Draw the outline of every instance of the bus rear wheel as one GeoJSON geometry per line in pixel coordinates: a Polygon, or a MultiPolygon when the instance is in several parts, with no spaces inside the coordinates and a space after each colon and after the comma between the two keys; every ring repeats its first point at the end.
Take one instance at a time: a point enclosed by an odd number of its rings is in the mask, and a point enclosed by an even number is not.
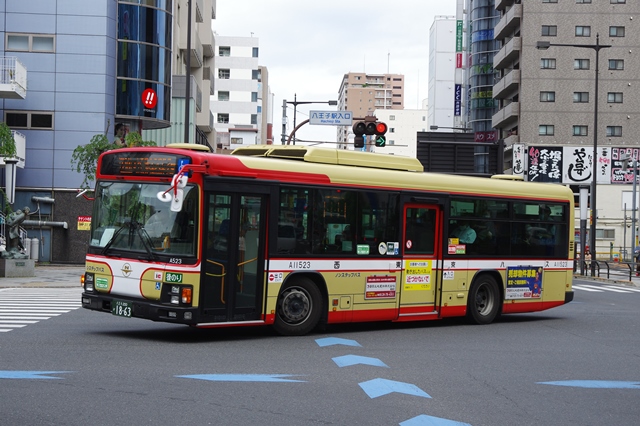
{"type": "Polygon", "coordinates": [[[468,301],[467,314],[470,319],[477,324],[489,324],[497,317],[500,306],[500,294],[496,280],[491,275],[483,274],[475,279],[470,291],[468,301]]]}
{"type": "Polygon", "coordinates": [[[303,335],[308,333],[318,324],[321,314],[321,303],[322,297],[320,292],[316,285],[310,279],[303,277],[295,278],[293,282],[282,289],[277,302],[274,327],[277,332],[283,335],[303,335]]]}

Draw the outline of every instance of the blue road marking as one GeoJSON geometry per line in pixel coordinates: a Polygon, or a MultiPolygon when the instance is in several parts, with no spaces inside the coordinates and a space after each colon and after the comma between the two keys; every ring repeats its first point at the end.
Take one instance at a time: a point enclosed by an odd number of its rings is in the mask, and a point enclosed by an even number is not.
{"type": "Polygon", "coordinates": [[[180,375],[174,377],[214,381],[237,382],[305,382],[304,380],[284,379],[287,377],[293,377],[296,375],[284,374],[202,374],[198,375],[180,375]]]}
{"type": "Polygon", "coordinates": [[[316,339],[316,343],[321,347],[333,345],[343,345],[361,347],[361,345],[354,340],[339,338],[330,337],[328,338],[324,338],[316,339]]]}
{"type": "Polygon", "coordinates": [[[441,418],[425,415],[421,415],[408,420],[407,420],[398,424],[401,426],[471,426],[470,424],[441,418]]]}
{"type": "Polygon", "coordinates": [[[413,384],[388,380],[386,379],[379,378],[359,383],[360,386],[370,398],[374,398],[395,392],[427,398],[432,398],[428,394],[413,384]]]}
{"type": "Polygon", "coordinates": [[[386,364],[377,358],[366,357],[362,356],[352,355],[347,355],[343,356],[337,357],[332,358],[335,363],[340,367],[344,367],[353,365],[362,364],[389,368],[386,364]]]}
{"type": "Polygon", "coordinates": [[[589,380],[570,380],[566,381],[539,382],[536,384],[542,384],[560,386],[599,389],[640,389],[640,382],[620,381],[589,380]]]}
{"type": "Polygon", "coordinates": [[[63,379],[60,377],[53,377],[47,375],[54,374],[58,374],[71,373],[71,371],[0,371],[0,379],[63,379]]]}

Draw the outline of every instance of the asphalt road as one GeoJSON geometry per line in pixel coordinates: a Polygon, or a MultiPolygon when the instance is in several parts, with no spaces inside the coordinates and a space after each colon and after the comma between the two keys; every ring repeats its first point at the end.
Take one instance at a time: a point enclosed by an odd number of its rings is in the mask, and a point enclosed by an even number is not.
{"type": "MultiPolygon", "coordinates": [[[[612,291],[620,284],[576,280],[576,294],[574,303],[536,314],[504,316],[490,326],[474,326],[460,320],[404,324],[367,324],[336,326],[302,337],[279,337],[267,328],[200,330],[119,317],[75,308],[0,334],[0,411],[3,425],[211,424],[216,425],[399,425],[407,426],[498,425],[637,425],[640,413],[640,288],[620,286],[627,292],[612,291]]],[[[43,290],[42,286],[0,290],[0,303],[14,293],[26,293],[27,300],[43,290]]],[[[65,297],[77,287],[63,288],[59,285],[45,289],[65,297]]]]}

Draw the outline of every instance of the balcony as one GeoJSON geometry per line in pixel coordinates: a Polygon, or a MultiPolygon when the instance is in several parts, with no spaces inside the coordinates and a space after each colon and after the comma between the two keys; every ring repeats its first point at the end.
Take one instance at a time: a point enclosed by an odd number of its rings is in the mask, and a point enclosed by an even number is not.
{"type": "Polygon", "coordinates": [[[510,97],[509,95],[513,94],[519,87],[521,79],[521,73],[519,69],[513,69],[499,81],[493,87],[493,97],[496,99],[504,99],[510,97]]]}
{"type": "Polygon", "coordinates": [[[210,25],[209,26],[205,25],[198,25],[198,35],[202,43],[203,55],[206,58],[210,58],[214,56],[214,46],[215,44],[214,39],[213,32],[210,25]]]}
{"type": "Polygon", "coordinates": [[[519,113],[519,102],[511,102],[496,113],[492,118],[492,128],[504,128],[518,121],[519,113]]]}
{"type": "MultiPolygon", "coordinates": [[[[190,63],[191,68],[199,68],[203,66],[203,46],[200,40],[198,33],[195,29],[196,26],[192,26],[191,50],[191,54],[190,63]]],[[[184,55],[187,48],[187,30],[181,32],[181,35],[179,43],[179,48],[184,55]]]]}
{"type": "Polygon", "coordinates": [[[15,57],[0,57],[0,98],[13,99],[26,99],[27,83],[27,71],[23,64],[15,57]]]}
{"type": "Polygon", "coordinates": [[[516,0],[495,0],[495,9],[498,10],[502,10],[506,9],[509,5],[513,5],[516,0]]]}
{"type": "Polygon", "coordinates": [[[514,4],[502,17],[494,29],[494,39],[500,40],[513,33],[515,29],[519,28],[522,17],[522,4],[514,4]]]}
{"type": "Polygon", "coordinates": [[[521,37],[514,37],[504,45],[495,55],[493,59],[493,65],[495,69],[502,69],[506,68],[518,58],[520,54],[521,48],[521,37]]]}
{"type": "Polygon", "coordinates": [[[203,18],[203,0],[196,0],[195,2],[196,6],[195,11],[196,12],[195,17],[196,17],[195,21],[198,23],[203,23],[204,19],[203,18]]]}

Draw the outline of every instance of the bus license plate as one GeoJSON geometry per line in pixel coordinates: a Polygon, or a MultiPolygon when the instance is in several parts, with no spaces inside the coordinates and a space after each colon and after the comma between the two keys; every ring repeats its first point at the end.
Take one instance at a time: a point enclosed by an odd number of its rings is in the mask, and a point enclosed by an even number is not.
{"type": "Polygon", "coordinates": [[[112,303],[112,314],[118,316],[127,317],[131,317],[132,311],[132,302],[115,300],[112,303]]]}

